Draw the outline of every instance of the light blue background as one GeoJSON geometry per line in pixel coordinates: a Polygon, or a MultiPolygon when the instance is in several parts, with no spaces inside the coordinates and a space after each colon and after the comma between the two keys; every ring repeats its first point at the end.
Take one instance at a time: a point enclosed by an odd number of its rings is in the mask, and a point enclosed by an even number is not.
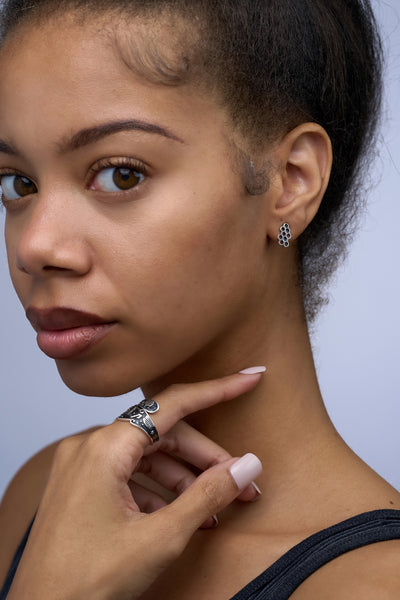
{"type": "MultiPolygon", "coordinates": [[[[400,208],[399,190],[400,183],[400,4],[397,0],[374,2],[378,18],[382,24],[387,56],[386,95],[385,115],[375,168],[371,178],[377,183],[370,195],[368,212],[352,248],[350,257],[338,274],[331,288],[332,301],[319,319],[313,335],[313,342],[322,391],[329,411],[338,430],[352,448],[367,462],[400,490],[400,355],[399,348],[400,326],[400,280],[399,276],[400,248],[399,240],[400,208]]],[[[61,381],[53,363],[38,350],[33,331],[27,322],[9,282],[4,246],[1,242],[0,261],[1,317],[0,326],[0,495],[13,474],[28,457],[53,440],[93,425],[109,422],[132,402],[132,398],[122,397],[105,399],[81,397],[68,390],[61,381]]],[[[5,215],[1,213],[0,219],[2,227],[5,215]]]]}

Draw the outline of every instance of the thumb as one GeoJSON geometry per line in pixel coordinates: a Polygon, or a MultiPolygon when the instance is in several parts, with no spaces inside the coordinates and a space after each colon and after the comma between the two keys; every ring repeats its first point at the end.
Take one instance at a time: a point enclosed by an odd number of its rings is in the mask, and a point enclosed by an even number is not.
{"type": "Polygon", "coordinates": [[[169,513],[168,518],[176,525],[175,530],[180,532],[184,538],[183,542],[185,546],[193,534],[208,518],[223,509],[235,499],[262,471],[262,465],[260,461],[254,454],[249,453],[238,459],[231,459],[215,466],[202,473],[188,488],[169,505],[162,510],[169,513]]]}

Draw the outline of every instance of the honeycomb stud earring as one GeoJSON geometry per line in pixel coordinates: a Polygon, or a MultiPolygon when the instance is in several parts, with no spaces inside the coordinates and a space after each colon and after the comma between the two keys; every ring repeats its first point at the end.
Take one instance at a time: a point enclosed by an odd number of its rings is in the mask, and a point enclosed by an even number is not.
{"type": "Polygon", "coordinates": [[[292,237],[289,224],[288,223],[284,223],[280,228],[280,232],[282,232],[278,235],[278,239],[279,245],[286,247],[286,248],[290,246],[289,241],[292,237]]]}

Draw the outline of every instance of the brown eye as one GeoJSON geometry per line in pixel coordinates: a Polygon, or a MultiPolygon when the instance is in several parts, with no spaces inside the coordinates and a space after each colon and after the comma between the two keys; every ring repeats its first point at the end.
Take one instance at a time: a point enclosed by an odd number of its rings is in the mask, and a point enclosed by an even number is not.
{"type": "Polygon", "coordinates": [[[142,182],[145,177],[143,173],[141,173],[135,169],[123,167],[104,168],[97,174],[92,184],[93,188],[105,192],[114,192],[130,190],[142,182]]]}
{"type": "Polygon", "coordinates": [[[0,182],[2,194],[5,200],[13,200],[36,193],[37,191],[36,185],[29,179],[23,176],[19,175],[4,175],[0,177],[0,182]]]}
{"type": "Polygon", "coordinates": [[[113,180],[116,186],[123,190],[132,188],[140,182],[140,174],[135,171],[131,169],[125,168],[118,168],[114,169],[113,180]]]}

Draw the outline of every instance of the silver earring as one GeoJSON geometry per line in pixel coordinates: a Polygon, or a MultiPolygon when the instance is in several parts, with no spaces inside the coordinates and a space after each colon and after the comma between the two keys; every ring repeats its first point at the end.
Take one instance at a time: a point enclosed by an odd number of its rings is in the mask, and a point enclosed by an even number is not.
{"type": "Polygon", "coordinates": [[[290,246],[289,241],[292,237],[289,224],[288,223],[284,223],[280,228],[280,232],[282,232],[278,235],[278,239],[279,245],[286,247],[286,248],[290,246]]]}

